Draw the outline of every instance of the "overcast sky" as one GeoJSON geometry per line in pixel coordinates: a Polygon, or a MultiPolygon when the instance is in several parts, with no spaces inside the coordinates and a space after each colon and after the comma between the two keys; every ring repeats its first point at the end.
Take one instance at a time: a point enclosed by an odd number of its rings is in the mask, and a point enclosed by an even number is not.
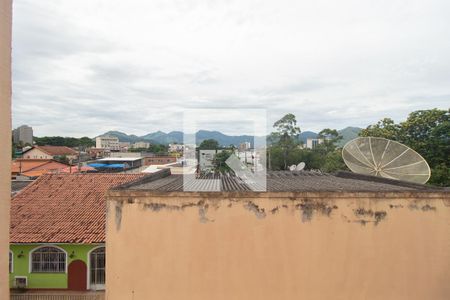
{"type": "MultiPolygon", "coordinates": [[[[446,0],[306,1],[220,1],[154,0],[150,1],[120,0],[14,0],[13,50],[13,126],[27,124],[33,126],[36,135],[95,136],[109,130],[118,130],[139,135],[154,131],[182,130],[182,110],[188,108],[257,108],[268,109],[268,125],[290,112],[295,114],[302,130],[320,130],[327,127],[339,129],[348,126],[364,127],[384,117],[390,117],[397,121],[404,120],[409,112],[420,109],[450,107],[450,1],[446,0]]],[[[229,134],[248,133],[235,121],[223,122],[233,118],[230,111],[212,118],[220,122],[206,129],[222,131],[229,134]]]]}

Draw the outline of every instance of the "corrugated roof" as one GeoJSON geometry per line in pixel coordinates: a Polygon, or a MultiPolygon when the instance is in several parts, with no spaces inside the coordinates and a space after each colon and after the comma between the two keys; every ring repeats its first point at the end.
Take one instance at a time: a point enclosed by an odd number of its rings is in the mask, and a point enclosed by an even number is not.
{"type": "Polygon", "coordinates": [[[20,191],[33,182],[32,180],[12,180],[11,183],[11,193],[14,195],[20,191]]]}
{"type": "MultiPolygon", "coordinates": [[[[292,171],[276,171],[267,173],[266,190],[269,192],[318,192],[322,191],[371,192],[405,191],[426,190],[435,190],[440,189],[434,187],[393,180],[370,176],[360,175],[347,172],[341,172],[334,174],[326,174],[318,172],[304,171],[290,172],[292,171]]],[[[232,176],[227,175],[218,175],[198,177],[195,181],[191,178],[187,179],[186,185],[189,190],[205,191],[209,187],[211,191],[215,190],[226,191],[251,191],[250,186],[236,176],[232,176]],[[214,182],[210,179],[216,179],[214,182]]],[[[179,192],[184,191],[183,186],[184,180],[183,175],[170,175],[169,173],[164,176],[155,177],[153,180],[143,180],[122,188],[137,190],[152,190],[166,192],[174,191],[179,192]]]]}
{"type": "Polygon", "coordinates": [[[97,161],[101,162],[110,161],[137,161],[143,159],[142,157],[109,157],[105,158],[99,159],[97,161]]]}
{"type": "Polygon", "coordinates": [[[11,204],[10,243],[101,243],[105,241],[106,203],[105,197],[106,191],[112,187],[133,181],[143,177],[143,174],[45,174],[24,189],[12,199],[11,204]]]}

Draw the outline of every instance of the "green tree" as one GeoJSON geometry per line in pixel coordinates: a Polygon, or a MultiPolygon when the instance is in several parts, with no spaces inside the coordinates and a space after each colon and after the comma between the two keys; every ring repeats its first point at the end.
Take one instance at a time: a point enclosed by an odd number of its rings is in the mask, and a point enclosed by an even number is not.
{"type": "Polygon", "coordinates": [[[95,146],[95,141],[92,139],[88,137],[82,137],[78,139],[78,146],[81,146],[86,148],[95,146]]]}
{"type": "Polygon", "coordinates": [[[215,172],[224,173],[228,172],[232,172],[231,168],[226,164],[226,160],[231,156],[233,152],[229,150],[224,150],[220,152],[219,152],[214,156],[213,163],[215,172]]]}
{"type": "Polygon", "coordinates": [[[77,138],[71,137],[51,136],[53,137],[44,136],[46,137],[35,137],[33,138],[35,143],[40,146],[50,145],[55,146],[65,146],[73,148],[74,147],[78,147],[80,146],[85,148],[94,146],[95,144],[94,140],[88,137],[77,138]]]}
{"type": "Polygon", "coordinates": [[[342,140],[343,137],[339,134],[337,130],[333,129],[326,128],[319,132],[318,137],[319,139],[323,139],[323,143],[318,145],[317,144],[316,150],[321,151],[325,154],[325,155],[336,150],[337,146],[336,146],[339,141],[342,140]]]}
{"type": "Polygon", "coordinates": [[[349,170],[346,166],[344,161],[343,161],[341,149],[337,149],[331,152],[330,152],[325,155],[323,163],[320,168],[322,171],[330,173],[330,172],[334,172],[342,170],[349,170]]]}
{"type": "Polygon", "coordinates": [[[430,109],[432,110],[421,110],[410,113],[406,121],[396,124],[390,119],[383,119],[376,124],[368,127],[360,133],[360,136],[370,136],[381,137],[398,141],[412,148],[424,157],[427,161],[432,171],[432,175],[429,181],[430,184],[445,186],[450,186],[450,180],[449,172],[450,162],[450,110],[430,109]]]}
{"type": "Polygon", "coordinates": [[[168,145],[158,144],[151,144],[149,148],[139,148],[131,149],[128,151],[133,152],[149,152],[157,154],[167,154],[169,149],[168,145]]]}
{"type": "Polygon", "coordinates": [[[274,123],[273,126],[276,131],[272,133],[269,138],[270,143],[274,146],[281,148],[282,152],[283,162],[283,168],[285,171],[288,167],[288,159],[289,153],[299,145],[298,135],[299,135],[301,131],[297,125],[296,116],[290,113],[274,123]]]}
{"type": "Polygon", "coordinates": [[[214,150],[219,148],[219,144],[217,140],[213,139],[205,139],[207,140],[203,140],[199,146],[199,149],[208,150],[214,150]]]}
{"type": "Polygon", "coordinates": [[[398,124],[394,124],[396,123],[391,119],[389,118],[385,118],[373,125],[368,126],[367,128],[362,130],[359,135],[363,137],[382,137],[387,139],[396,140],[398,139],[401,128],[402,127],[398,124]]]}

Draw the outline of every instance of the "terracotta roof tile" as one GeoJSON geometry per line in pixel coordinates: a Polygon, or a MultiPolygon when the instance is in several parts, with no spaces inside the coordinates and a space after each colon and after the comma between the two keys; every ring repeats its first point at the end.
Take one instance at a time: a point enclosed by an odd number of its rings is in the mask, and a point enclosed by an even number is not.
{"type": "Polygon", "coordinates": [[[11,162],[11,172],[14,173],[25,172],[46,164],[52,160],[46,159],[18,159],[11,162]]]}
{"type": "Polygon", "coordinates": [[[26,151],[25,152],[29,151],[35,148],[40,150],[48,154],[53,156],[72,155],[76,155],[79,153],[71,148],[64,146],[54,146],[48,145],[46,146],[35,146],[32,148],[26,151]]]}
{"type": "Polygon", "coordinates": [[[20,174],[31,177],[40,176],[46,173],[56,173],[68,167],[68,165],[53,160],[39,159],[18,159],[12,162],[12,174],[20,174]]]}
{"type": "Polygon", "coordinates": [[[24,189],[12,199],[11,206],[10,243],[101,243],[105,241],[106,207],[105,193],[110,188],[142,178],[143,174],[106,174],[45,174],[24,189]]]}

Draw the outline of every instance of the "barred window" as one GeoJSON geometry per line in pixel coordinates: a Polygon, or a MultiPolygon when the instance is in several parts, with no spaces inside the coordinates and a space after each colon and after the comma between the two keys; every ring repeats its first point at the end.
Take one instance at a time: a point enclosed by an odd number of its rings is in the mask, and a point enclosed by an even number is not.
{"type": "Polygon", "coordinates": [[[32,252],[31,265],[31,272],[56,273],[64,273],[66,269],[66,253],[63,251],[55,247],[47,246],[49,247],[43,247],[39,248],[32,252]]]}
{"type": "Polygon", "coordinates": [[[99,247],[91,252],[90,255],[90,281],[91,285],[104,285],[105,283],[105,247],[99,247]]]}
{"type": "Polygon", "coordinates": [[[9,272],[12,273],[13,273],[13,255],[12,251],[9,251],[9,272]]]}

